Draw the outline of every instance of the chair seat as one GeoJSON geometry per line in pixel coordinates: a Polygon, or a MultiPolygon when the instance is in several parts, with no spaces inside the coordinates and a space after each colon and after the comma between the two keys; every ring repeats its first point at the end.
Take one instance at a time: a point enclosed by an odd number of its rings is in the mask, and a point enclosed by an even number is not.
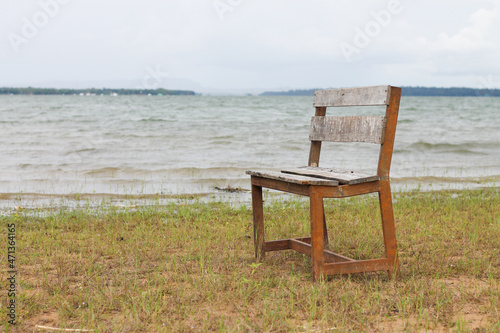
{"type": "Polygon", "coordinates": [[[303,167],[296,168],[290,169],[283,169],[282,172],[285,173],[306,176],[311,177],[338,181],[342,185],[351,185],[369,182],[381,180],[378,175],[370,175],[363,173],[349,170],[345,170],[332,168],[326,168],[307,166],[303,167]]]}
{"type": "Polygon", "coordinates": [[[381,180],[378,175],[372,175],[346,170],[305,166],[297,168],[284,169],[280,172],[266,171],[246,171],[246,174],[253,176],[269,179],[279,180],[291,183],[303,185],[337,186],[342,185],[352,185],[381,180]]]}
{"type": "Polygon", "coordinates": [[[252,176],[254,176],[269,179],[278,180],[301,185],[310,185],[333,186],[338,186],[339,182],[336,180],[313,177],[293,174],[280,172],[266,171],[254,171],[250,170],[245,173],[252,176]]]}

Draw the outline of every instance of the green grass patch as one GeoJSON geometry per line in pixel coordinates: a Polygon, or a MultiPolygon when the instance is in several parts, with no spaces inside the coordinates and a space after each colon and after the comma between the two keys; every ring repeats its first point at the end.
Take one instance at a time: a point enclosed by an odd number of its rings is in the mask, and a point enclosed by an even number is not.
{"type": "MultiPolygon", "coordinates": [[[[394,195],[394,209],[401,267],[400,278],[392,282],[385,272],[332,277],[326,281],[311,282],[311,259],[293,251],[269,252],[261,263],[255,262],[253,250],[252,212],[250,207],[235,207],[225,203],[207,203],[156,205],[122,208],[104,206],[97,209],[70,209],[21,211],[14,215],[2,217],[1,244],[7,248],[7,224],[15,223],[17,235],[16,262],[18,268],[17,311],[18,331],[36,331],[36,325],[64,328],[83,328],[101,332],[245,332],[431,331],[485,332],[500,331],[500,192],[497,188],[484,190],[400,193],[394,195]]],[[[384,254],[377,196],[363,196],[339,200],[324,200],[332,251],[356,258],[373,258],[384,254]]],[[[265,202],[266,236],[268,240],[309,234],[309,210],[307,201],[292,200],[284,202],[270,201],[265,202]]],[[[7,324],[7,292],[0,295],[2,326],[7,324]]],[[[4,268],[2,281],[7,278],[4,268]]]]}

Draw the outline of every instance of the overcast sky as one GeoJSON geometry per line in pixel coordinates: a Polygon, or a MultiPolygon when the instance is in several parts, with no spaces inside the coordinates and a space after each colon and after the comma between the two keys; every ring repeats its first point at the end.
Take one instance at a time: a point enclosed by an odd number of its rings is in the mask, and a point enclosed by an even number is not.
{"type": "Polygon", "coordinates": [[[176,84],[223,89],[282,89],[338,87],[382,84],[500,88],[500,0],[241,0],[0,0],[0,86],[48,85],[75,86],[97,82],[112,82],[125,85],[132,80],[152,89],[181,78],[186,81],[176,84]]]}

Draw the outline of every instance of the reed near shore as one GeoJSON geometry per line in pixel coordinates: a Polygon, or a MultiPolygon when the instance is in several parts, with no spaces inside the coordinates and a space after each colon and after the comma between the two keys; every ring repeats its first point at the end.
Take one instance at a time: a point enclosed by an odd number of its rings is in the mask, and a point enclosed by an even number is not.
{"type": "MultiPolygon", "coordinates": [[[[247,332],[438,331],[483,332],[500,331],[500,188],[479,190],[397,193],[393,196],[401,269],[398,280],[389,280],[385,273],[339,276],[312,283],[309,258],[293,251],[269,253],[262,262],[255,262],[253,249],[251,207],[218,202],[194,203],[183,200],[167,205],[156,204],[154,200],[148,205],[86,207],[84,199],[80,208],[57,207],[50,209],[24,210],[2,217],[1,243],[5,250],[8,236],[7,224],[16,226],[17,297],[17,330],[22,331],[46,331],[50,328],[91,330],[95,332],[247,332]]],[[[324,201],[332,250],[356,258],[378,257],[382,252],[377,197],[324,201]]],[[[300,200],[273,200],[268,197],[266,212],[268,240],[309,232],[308,203],[300,200]]],[[[0,295],[2,325],[7,326],[7,292],[0,295]]]]}

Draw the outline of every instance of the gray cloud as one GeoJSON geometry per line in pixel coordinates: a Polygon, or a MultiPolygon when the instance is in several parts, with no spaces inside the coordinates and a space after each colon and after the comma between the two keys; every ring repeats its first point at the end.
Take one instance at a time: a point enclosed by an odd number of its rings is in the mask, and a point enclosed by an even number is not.
{"type": "Polygon", "coordinates": [[[175,1],[153,0],[139,1],[53,0],[4,0],[0,5],[0,71],[0,85],[35,85],[65,82],[69,85],[84,82],[142,80],[149,69],[160,65],[171,77],[194,81],[204,86],[225,89],[329,87],[386,83],[402,85],[478,86],[478,77],[500,78],[500,36],[500,7],[498,1],[472,1],[380,0],[340,1],[320,0],[315,1],[209,0],[175,1]],[[347,57],[341,45],[351,45],[358,51],[347,57]]]}

